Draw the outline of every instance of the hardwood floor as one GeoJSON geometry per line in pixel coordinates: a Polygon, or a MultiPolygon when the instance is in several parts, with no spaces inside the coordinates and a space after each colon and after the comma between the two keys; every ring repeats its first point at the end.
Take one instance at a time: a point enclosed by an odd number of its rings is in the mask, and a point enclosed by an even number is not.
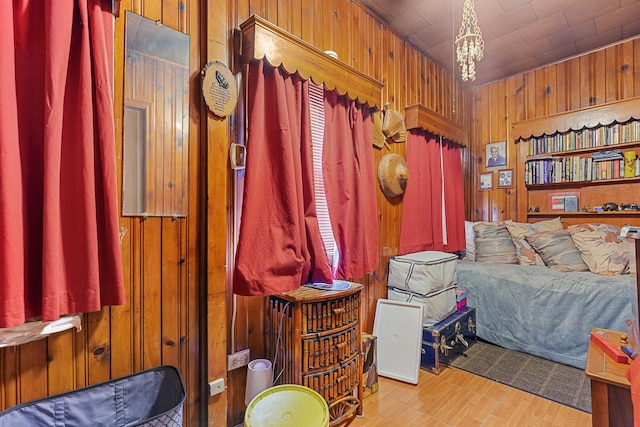
{"type": "Polygon", "coordinates": [[[420,368],[419,385],[414,385],[379,376],[379,392],[364,398],[364,415],[350,422],[349,427],[374,426],[394,427],[429,426],[558,426],[584,426],[591,425],[591,415],[581,411],[457,369],[449,367],[445,369],[437,376],[420,368]]]}

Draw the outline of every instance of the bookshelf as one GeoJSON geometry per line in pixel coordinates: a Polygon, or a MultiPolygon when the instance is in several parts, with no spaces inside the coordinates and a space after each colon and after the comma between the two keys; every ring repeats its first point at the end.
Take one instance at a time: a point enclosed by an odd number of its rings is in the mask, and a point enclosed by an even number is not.
{"type": "Polygon", "coordinates": [[[584,222],[605,222],[619,225],[640,224],[640,211],[633,210],[617,211],[600,211],[601,206],[610,201],[619,204],[640,203],[640,173],[636,174],[636,159],[640,154],[640,97],[621,101],[514,123],[512,136],[518,148],[518,168],[516,172],[518,213],[518,220],[532,222],[559,216],[568,224],[584,222]],[[566,212],[551,202],[550,193],[561,197],[565,194],[569,197],[578,196],[577,211],[566,212]],[[627,167],[625,172],[625,158],[627,167]]]}

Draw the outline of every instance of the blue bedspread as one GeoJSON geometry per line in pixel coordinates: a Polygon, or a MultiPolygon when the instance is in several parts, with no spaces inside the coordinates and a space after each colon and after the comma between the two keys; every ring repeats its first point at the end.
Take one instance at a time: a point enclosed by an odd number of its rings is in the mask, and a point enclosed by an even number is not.
{"type": "Polygon", "coordinates": [[[467,304],[477,308],[477,337],[510,349],[518,350],[578,368],[585,368],[590,333],[593,327],[624,331],[628,330],[625,321],[633,316],[632,312],[636,295],[635,277],[629,275],[606,276],[585,272],[562,273],[551,270],[545,266],[525,266],[458,261],[457,274],[457,287],[467,291],[467,304]]]}

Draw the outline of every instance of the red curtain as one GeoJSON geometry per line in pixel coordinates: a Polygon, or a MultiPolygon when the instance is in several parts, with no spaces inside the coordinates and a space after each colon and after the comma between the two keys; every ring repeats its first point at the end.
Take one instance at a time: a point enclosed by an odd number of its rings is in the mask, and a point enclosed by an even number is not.
{"type": "Polygon", "coordinates": [[[34,317],[50,322],[67,313],[98,311],[104,305],[123,304],[125,300],[119,244],[113,106],[113,22],[110,0],[15,0],[0,7],[0,26],[4,28],[0,43],[3,58],[0,65],[3,89],[0,99],[0,264],[0,328],[14,326],[34,317]]]}
{"type": "Polygon", "coordinates": [[[266,295],[293,290],[310,281],[331,282],[331,271],[320,235],[316,213],[313,189],[313,175],[308,84],[296,75],[291,76],[271,67],[263,61],[250,63],[247,75],[248,111],[248,136],[243,203],[234,274],[234,293],[242,295],[266,295]]]}
{"type": "Polygon", "coordinates": [[[452,252],[465,249],[464,224],[464,195],[462,178],[462,169],[459,146],[444,142],[442,143],[434,137],[420,130],[411,130],[408,135],[406,156],[409,178],[403,198],[403,207],[399,248],[399,255],[426,250],[435,250],[452,252]]]}
{"type": "Polygon", "coordinates": [[[372,147],[371,116],[369,110],[344,96],[340,96],[334,91],[325,91],[325,140],[323,158],[324,178],[328,205],[333,229],[340,252],[340,261],[336,278],[341,279],[359,278],[375,270],[378,265],[378,235],[375,162],[372,147]]]}

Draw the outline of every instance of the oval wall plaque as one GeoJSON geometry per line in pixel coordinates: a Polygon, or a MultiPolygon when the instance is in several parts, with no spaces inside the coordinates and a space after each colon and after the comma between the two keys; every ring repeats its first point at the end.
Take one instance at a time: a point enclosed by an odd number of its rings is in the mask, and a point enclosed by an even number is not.
{"type": "Polygon", "coordinates": [[[237,100],[237,89],[235,79],[229,68],[221,62],[216,61],[207,63],[203,71],[202,91],[206,103],[211,111],[218,116],[223,117],[228,116],[235,107],[237,100]]]}

